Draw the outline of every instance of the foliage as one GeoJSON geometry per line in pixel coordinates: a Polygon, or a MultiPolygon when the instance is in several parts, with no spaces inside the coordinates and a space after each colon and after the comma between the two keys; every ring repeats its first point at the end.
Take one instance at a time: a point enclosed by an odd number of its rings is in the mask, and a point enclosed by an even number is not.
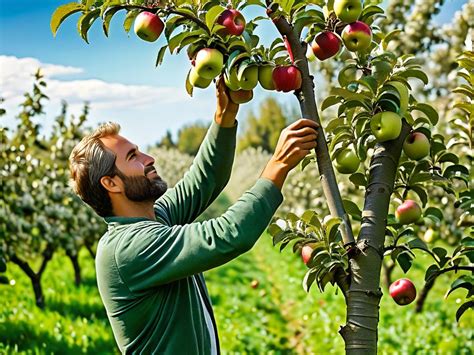
{"type": "Polygon", "coordinates": [[[186,125],[179,129],[178,134],[178,138],[176,144],[177,149],[182,152],[193,156],[196,155],[208,129],[208,124],[200,123],[196,123],[194,124],[186,125]]]}

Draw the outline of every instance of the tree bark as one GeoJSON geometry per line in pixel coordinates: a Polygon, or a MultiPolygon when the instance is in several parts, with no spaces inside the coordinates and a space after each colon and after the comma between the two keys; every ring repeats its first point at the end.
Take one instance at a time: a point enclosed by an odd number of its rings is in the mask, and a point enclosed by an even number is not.
{"type": "Polygon", "coordinates": [[[35,273],[30,266],[26,261],[20,259],[17,255],[13,255],[10,259],[13,263],[17,264],[28,277],[30,278],[35,296],[35,303],[40,309],[44,309],[45,305],[45,301],[43,292],[42,288],[41,279],[47,264],[51,259],[54,251],[54,247],[52,245],[48,244],[42,254],[43,258],[39,271],[35,273]]]}
{"type": "Polygon", "coordinates": [[[85,243],[85,246],[91,257],[95,260],[96,254],[94,250],[93,251],[93,246],[91,244],[87,243],[85,243]]]}
{"type": "Polygon", "coordinates": [[[424,304],[426,300],[428,294],[434,285],[437,278],[436,277],[430,280],[431,281],[426,282],[421,292],[418,297],[416,304],[416,308],[415,309],[416,313],[421,313],[423,310],[424,304]]]}
{"type": "Polygon", "coordinates": [[[81,269],[79,264],[77,252],[76,254],[71,252],[72,251],[66,251],[66,253],[69,258],[70,259],[73,266],[75,279],[75,284],[77,288],[81,283],[82,280],[81,275],[81,269]]]}
{"type": "Polygon", "coordinates": [[[382,294],[380,287],[380,278],[385,237],[386,220],[397,171],[398,163],[401,153],[403,143],[411,128],[407,123],[403,120],[402,132],[396,140],[386,142],[377,145],[371,161],[369,173],[369,181],[367,186],[360,234],[357,243],[357,249],[352,253],[350,258],[351,280],[346,299],[347,308],[346,325],[340,328],[340,333],[344,340],[347,354],[376,354],[378,333],[379,305],[382,294]]]}

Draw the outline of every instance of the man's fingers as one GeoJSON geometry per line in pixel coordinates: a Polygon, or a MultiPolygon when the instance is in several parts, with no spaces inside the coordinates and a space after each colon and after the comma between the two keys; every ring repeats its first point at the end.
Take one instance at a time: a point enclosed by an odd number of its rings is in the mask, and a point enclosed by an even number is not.
{"type": "Polygon", "coordinates": [[[318,134],[317,130],[313,127],[304,127],[296,130],[292,130],[288,131],[288,136],[291,137],[301,137],[309,135],[316,135],[318,134]]]}
{"type": "Polygon", "coordinates": [[[319,124],[314,121],[314,120],[302,118],[296,121],[288,126],[288,129],[292,130],[296,130],[305,127],[311,127],[315,128],[315,129],[319,127],[319,124]]]}

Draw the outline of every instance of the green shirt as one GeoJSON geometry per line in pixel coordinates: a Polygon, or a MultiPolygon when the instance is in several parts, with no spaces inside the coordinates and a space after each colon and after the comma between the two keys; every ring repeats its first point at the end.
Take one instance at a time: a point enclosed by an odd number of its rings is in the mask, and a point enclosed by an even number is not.
{"type": "Polygon", "coordinates": [[[178,183],[157,200],[154,207],[157,221],[144,218],[107,217],[108,230],[99,242],[96,259],[97,280],[100,294],[120,350],[125,353],[210,354],[211,336],[217,338],[217,334],[209,334],[201,299],[201,293],[216,329],[209,296],[201,273],[230,261],[251,248],[265,229],[283,199],[280,190],[269,180],[262,178],[220,217],[199,223],[193,222],[216,198],[228,182],[235,152],[237,126],[224,128],[213,122],[190,169],[178,183]]]}

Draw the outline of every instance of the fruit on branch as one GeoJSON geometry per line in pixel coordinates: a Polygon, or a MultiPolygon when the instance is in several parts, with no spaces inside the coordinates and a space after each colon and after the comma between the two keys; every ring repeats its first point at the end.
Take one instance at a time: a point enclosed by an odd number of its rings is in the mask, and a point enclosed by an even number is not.
{"type": "Polygon", "coordinates": [[[255,279],[251,281],[251,285],[250,283],[251,288],[256,289],[259,285],[259,281],[255,279]]]}
{"type": "Polygon", "coordinates": [[[338,36],[332,32],[326,31],[318,34],[312,43],[312,49],[314,54],[318,59],[322,61],[332,57],[338,53],[341,47],[341,42],[338,36]]]}
{"type": "Polygon", "coordinates": [[[241,104],[249,102],[253,97],[253,91],[251,90],[239,90],[235,91],[229,90],[229,94],[231,101],[237,104],[241,104]]]}
{"type": "Polygon", "coordinates": [[[420,132],[411,132],[407,137],[404,143],[403,148],[404,153],[410,158],[415,160],[419,160],[429,155],[430,151],[430,144],[429,140],[426,135],[420,132]]]}
{"type": "Polygon", "coordinates": [[[300,89],[302,84],[302,78],[300,70],[294,65],[288,66],[280,66],[273,69],[272,76],[276,91],[288,92],[300,89]]]}
{"type": "Polygon", "coordinates": [[[362,4],[360,0],[335,0],[333,5],[334,11],[338,19],[344,22],[348,23],[352,23],[357,21],[362,12],[362,4]]]}
{"type": "Polygon", "coordinates": [[[415,201],[411,200],[406,200],[395,210],[395,215],[400,224],[408,224],[413,223],[419,220],[422,214],[421,208],[415,201]]]}
{"type": "Polygon", "coordinates": [[[194,87],[201,88],[206,88],[211,84],[212,80],[213,79],[207,79],[200,77],[197,73],[196,69],[193,66],[189,74],[189,80],[190,84],[194,87]]]}
{"type": "Polygon", "coordinates": [[[134,24],[134,31],[138,37],[146,41],[152,42],[156,41],[162,32],[164,28],[164,24],[158,16],[150,12],[144,11],[139,14],[136,18],[134,24]]]}
{"type": "Polygon", "coordinates": [[[258,82],[258,66],[256,65],[248,65],[241,72],[240,68],[237,76],[240,88],[244,90],[251,90],[255,88],[257,86],[258,82]]]}
{"type": "Polygon", "coordinates": [[[356,21],[356,22],[348,24],[344,29],[341,35],[345,46],[348,50],[354,52],[363,50],[368,48],[372,41],[372,31],[368,25],[361,21],[356,21]]]}
{"type": "Polygon", "coordinates": [[[385,112],[380,112],[373,116],[370,122],[371,130],[378,142],[383,142],[395,139],[400,135],[402,126],[402,121],[400,116],[396,113],[388,111],[383,111],[385,112]]]}
{"type": "Polygon", "coordinates": [[[313,248],[311,244],[307,244],[303,246],[301,250],[301,256],[303,261],[306,266],[311,259],[311,256],[314,249],[313,248]]]}
{"type": "Polygon", "coordinates": [[[379,84],[383,83],[391,72],[392,70],[392,66],[389,62],[381,60],[377,61],[372,63],[372,76],[376,79],[379,84]]]}
{"type": "Polygon", "coordinates": [[[264,89],[269,90],[275,90],[275,86],[273,80],[272,74],[274,67],[273,65],[269,64],[265,64],[258,67],[258,80],[260,84],[264,89]]]}
{"type": "Polygon", "coordinates": [[[360,164],[360,161],[354,150],[349,148],[344,149],[336,155],[336,159],[335,166],[337,170],[341,173],[346,174],[351,174],[357,171],[360,164]]]}
{"type": "Polygon", "coordinates": [[[410,280],[406,278],[402,278],[394,282],[390,285],[389,290],[390,295],[393,299],[398,305],[407,305],[414,301],[416,297],[416,289],[414,285],[410,280]]]}
{"type": "Polygon", "coordinates": [[[239,81],[237,77],[237,68],[239,67],[234,66],[229,71],[224,74],[224,81],[226,85],[230,90],[235,91],[239,90],[240,88],[239,81]]]}
{"type": "Polygon", "coordinates": [[[223,55],[219,50],[210,48],[202,48],[196,55],[195,62],[195,66],[197,74],[201,77],[207,79],[213,79],[218,76],[221,72],[223,68],[224,63],[224,59],[223,55]]]}
{"type": "Polygon", "coordinates": [[[217,23],[220,25],[225,26],[225,28],[217,32],[222,35],[233,35],[238,36],[242,34],[245,28],[246,22],[242,14],[238,10],[234,9],[226,9],[218,16],[217,23]]]}

